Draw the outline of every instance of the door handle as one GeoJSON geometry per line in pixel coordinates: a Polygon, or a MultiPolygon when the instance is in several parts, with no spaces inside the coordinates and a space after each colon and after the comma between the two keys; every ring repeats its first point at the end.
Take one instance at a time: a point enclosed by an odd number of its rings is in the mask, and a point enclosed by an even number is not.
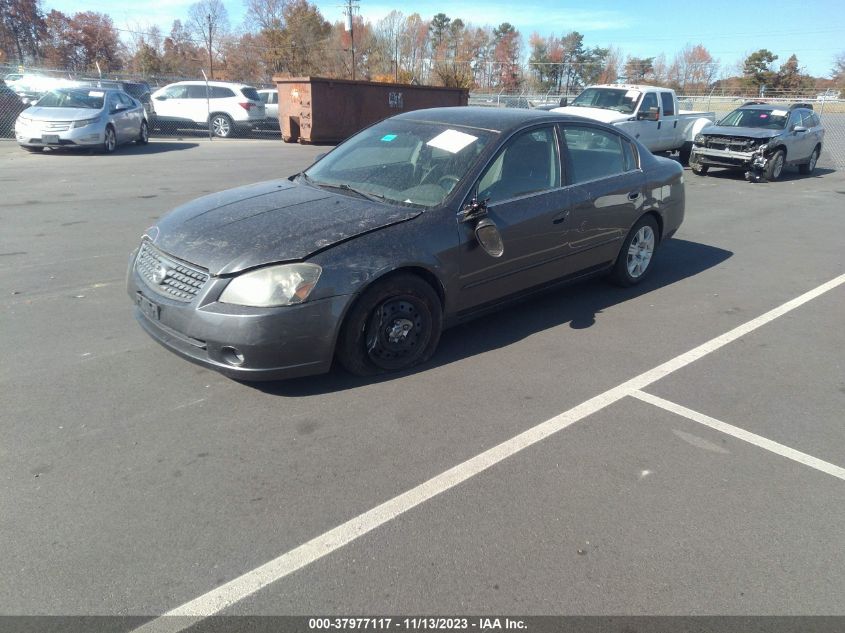
{"type": "Polygon", "coordinates": [[[627,196],[629,200],[634,201],[639,197],[640,193],[637,191],[632,191],[627,196]]]}
{"type": "Polygon", "coordinates": [[[568,218],[570,214],[570,210],[565,210],[560,214],[553,219],[553,224],[559,224],[563,222],[568,218]]]}

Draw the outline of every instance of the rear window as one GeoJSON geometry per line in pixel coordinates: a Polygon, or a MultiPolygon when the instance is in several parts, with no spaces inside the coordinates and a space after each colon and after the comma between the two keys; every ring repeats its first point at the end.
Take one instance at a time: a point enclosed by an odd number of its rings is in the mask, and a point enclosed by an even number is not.
{"type": "Polygon", "coordinates": [[[674,101],[672,93],[666,92],[661,92],[661,99],[663,108],[663,112],[664,116],[670,116],[675,114],[674,107],[674,101]]]}
{"type": "Polygon", "coordinates": [[[251,100],[256,101],[261,101],[258,93],[256,89],[252,87],[245,87],[241,89],[241,91],[245,97],[251,100]]]}

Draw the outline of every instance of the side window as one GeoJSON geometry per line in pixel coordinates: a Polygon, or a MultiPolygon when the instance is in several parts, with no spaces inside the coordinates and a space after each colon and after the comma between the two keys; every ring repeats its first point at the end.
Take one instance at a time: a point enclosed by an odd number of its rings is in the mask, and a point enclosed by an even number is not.
{"type": "Polygon", "coordinates": [[[271,103],[272,96],[270,93],[264,92],[259,92],[259,97],[262,103],[266,104],[271,103]]]}
{"type": "Polygon", "coordinates": [[[658,109],[657,95],[653,92],[645,94],[643,98],[639,112],[647,112],[652,109],[658,109]]]}
{"type": "Polygon", "coordinates": [[[230,89],[224,87],[218,86],[211,86],[211,98],[229,98],[235,96],[234,92],[230,89]]]}
{"type": "Polygon", "coordinates": [[[127,95],[122,93],[118,93],[118,97],[119,101],[129,108],[135,107],[135,103],[133,99],[127,95]]]}
{"type": "Polygon", "coordinates": [[[560,164],[557,143],[554,128],[546,127],[522,133],[510,140],[480,178],[478,186],[479,198],[486,199],[493,203],[520,196],[561,187],[560,164]]]}
{"type": "Polygon", "coordinates": [[[802,119],[801,112],[796,110],[791,113],[789,119],[788,125],[788,129],[792,129],[793,126],[802,124],[802,119]]]}
{"type": "MultiPolygon", "coordinates": [[[[206,87],[203,85],[190,85],[187,92],[190,99],[206,99],[206,87]]],[[[213,91],[210,95],[213,96],[213,91]]]]}
{"type": "Polygon", "coordinates": [[[803,115],[803,126],[808,128],[812,128],[818,126],[819,124],[818,118],[816,114],[810,111],[805,111],[803,115]]]}
{"type": "Polygon", "coordinates": [[[163,94],[170,99],[174,99],[187,98],[187,94],[188,86],[182,85],[177,86],[172,86],[166,89],[163,94]]]}
{"type": "Polygon", "coordinates": [[[661,99],[663,108],[663,112],[664,116],[675,115],[674,104],[674,100],[671,92],[661,92],[661,99]]]}
{"type": "Polygon", "coordinates": [[[628,143],[615,133],[596,128],[570,125],[564,128],[566,149],[571,165],[571,183],[575,184],[617,175],[633,168],[630,164],[634,160],[633,152],[628,143]]]}

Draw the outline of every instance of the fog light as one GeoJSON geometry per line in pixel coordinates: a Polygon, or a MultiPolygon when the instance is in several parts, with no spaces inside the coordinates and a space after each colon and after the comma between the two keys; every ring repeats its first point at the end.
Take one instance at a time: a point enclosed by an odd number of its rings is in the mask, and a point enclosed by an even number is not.
{"type": "Polygon", "coordinates": [[[243,364],[245,359],[243,354],[235,348],[230,346],[221,347],[221,354],[224,361],[234,366],[239,366],[243,364]]]}

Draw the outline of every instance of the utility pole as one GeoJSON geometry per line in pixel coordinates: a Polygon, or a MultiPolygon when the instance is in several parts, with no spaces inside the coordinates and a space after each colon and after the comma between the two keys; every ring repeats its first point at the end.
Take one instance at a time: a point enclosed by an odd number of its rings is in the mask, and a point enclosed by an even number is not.
{"type": "Polygon", "coordinates": [[[213,64],[212,41],[212,19],[210,14],[207,15],[208,33],[209,33],[208,40],[209,67],[210,71],[210,75],[212,80],[214,79],[213,72],[213,64]]]}
{"type": "Polygon", "coordinates": [[[355,55],[354,32],[354,11],[358,9],[359,5],[352,0],[346,0],[346,4],[344,6],[344,13],[346,16],[346,25],[347,29],[350,33],[351,45],[351,57],[352,61],[351,72],[351,77],[354,82],[355,78],[355,55]]]}

